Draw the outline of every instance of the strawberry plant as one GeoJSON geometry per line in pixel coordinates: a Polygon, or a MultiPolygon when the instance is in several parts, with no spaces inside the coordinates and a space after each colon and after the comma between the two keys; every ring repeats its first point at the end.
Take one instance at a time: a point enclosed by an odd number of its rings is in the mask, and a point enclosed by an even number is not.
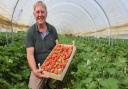
{"type": "MultiPolygon", "coordinates": [[[[114,39],[112,40],[112,44],[113,45],[109,46],[108,41],[109,40],[105,38],[101,38],[97,39],[92,37],[91,38],[81,37],[76,37],[71,35],[67,35],[65,36],[59,35],[59,42],[61,43],[65,43],[65,44],[69,43],[73,40],[75,41],[76,49],[77,47],[76,53],[63,80],[62,82],[58,82],[58,86],[60,86],[64,88],[65,89],[128,89],[128,40],[120,39],[114,39]]],[[[5,36],[3,39],[1,36],[3,35],[0,35],[0,63],[0,89],[27,89],[28,80],[30,71],[27,65],[25,48],[24,41],[24,33],[18,33],[16,34],[15,35],[14,44],[10,44],[6,45],[5,36]]]]}

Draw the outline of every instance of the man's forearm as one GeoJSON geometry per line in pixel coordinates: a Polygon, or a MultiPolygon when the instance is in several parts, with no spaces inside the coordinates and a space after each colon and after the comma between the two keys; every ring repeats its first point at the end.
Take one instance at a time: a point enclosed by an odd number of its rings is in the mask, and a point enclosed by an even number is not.
{"type": "Polygon", "coordinates": [[[31,70],[33,71],[37,69],[34,57],[33,56],[28,54],[27,56],[28,64],[31,70]]]}
{"type": "Polygon", "coordinates": [[[37,69],[35,60],[34,55],[34,49],[35,48],[31,47],[26,49],[27,53],[27,58],[28,64],[31,70],[34,71],[37,69]]]}

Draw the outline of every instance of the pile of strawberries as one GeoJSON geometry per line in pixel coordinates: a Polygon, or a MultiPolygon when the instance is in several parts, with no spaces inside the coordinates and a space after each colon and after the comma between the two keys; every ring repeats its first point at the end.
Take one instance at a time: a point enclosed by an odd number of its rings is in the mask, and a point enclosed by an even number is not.
{"type": "Polygon", "coordinates": [[[73,45],[67,45],[61,44],[57,44],[49,55],[46,59],[42,66],[40,67],[45,71],[50,72],[56,74],[61,74],[63,71],[65,67],[68,62],[68,58],[69,59],[71,54],[73,50],[73,45]]]}

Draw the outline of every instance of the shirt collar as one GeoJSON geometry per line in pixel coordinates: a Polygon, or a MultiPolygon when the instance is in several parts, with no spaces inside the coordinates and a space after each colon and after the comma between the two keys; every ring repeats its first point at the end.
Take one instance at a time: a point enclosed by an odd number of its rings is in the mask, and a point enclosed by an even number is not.
{"type": "MultiPolygon", "coordinates": [[[[50,32],[51,30],[51,29],[48,23],[46,21],[47,31],[50,32]]],[[[39,32],[38,26],[36,22],[35,26],[36,24],[36,31],[39,32]]]]}

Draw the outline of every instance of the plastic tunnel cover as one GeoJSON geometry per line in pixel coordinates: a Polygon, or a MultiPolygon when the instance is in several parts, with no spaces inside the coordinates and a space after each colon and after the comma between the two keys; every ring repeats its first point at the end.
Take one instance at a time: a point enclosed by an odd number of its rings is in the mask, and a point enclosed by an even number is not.
{"type": "MultiPolygon", "coordinates": [[[[48,13],[47,22],[51,23],[52,24],[56,27],[58,32],[64,34],[69,34],[82,35],[93,36],[97,35],[98,36],[106,36],[110,35],[110,31],[113,36],[125,34],[128,34],[128,29],[127,31],[126,27],[128,23],[128,7],[127,5],[128,1],[126,0],[41,0],[44,1],[46,4],[48,9],[48,13]],[[118,27],[121,27],[121,30],[114,29],[118,27]]],[[[36,0],[0,0],[0,19],[2,19],[10,21],[12,20],[12,22],[18,24],[27,26],[31,26],[35,21],[33,15],[33,5],[36,0]]],[[[25,31],[28,29],[20,29],[25,31]]],[[[0,27],[4,29],[2,26],[0,27]]]]}

